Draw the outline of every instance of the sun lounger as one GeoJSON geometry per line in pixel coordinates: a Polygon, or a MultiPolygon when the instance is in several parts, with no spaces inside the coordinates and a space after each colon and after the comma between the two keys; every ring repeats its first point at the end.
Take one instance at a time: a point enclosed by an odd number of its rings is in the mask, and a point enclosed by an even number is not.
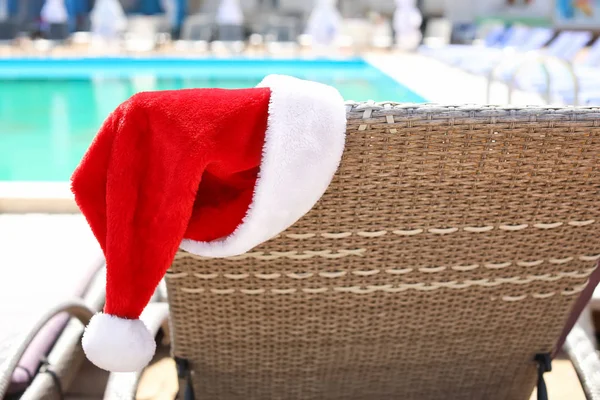
{"type": "Polygon", "coordinates": [[[264,41],[264,43],[268,52],[275,53],[288,49],[295,50],[298,45],[298,38],[300,34],[300,22],[297,18],[281,16],[271,15],[263,20],[262,25],[262,29],[259,31],[264,41]]]}
{"type": "Polygon", "coordinates": [[[15,39],[17,35],[17,31],[18,31],[16,23],[11,21],[0,21],[0,42],[9,42],[15,39]]]}
{"type": "Polygon", "coordinates": [[[166,276],[170,307],[172,350],[179,371],[181,399],[373,399],[377,398],[527,400],[537,384],[542,400],[544,373],[550,369],[550,361],[563,346],[571,356],[589,399],[598,399],[600,360],[583,328],[575,324],[600,278],[596,221],[600,220],[596,189],[600,184],[598,151],[600,118],[596,108],[517,108],[482,106],[452,106],[349,102],[347,106],[348,121],[345,153],[336,177],[316,207],[285,232],[248,253],[233,258],[201,258],[180,250],[166,276]]]}
{"type": "Polygon", "coordinates": [[[496,25],[486,31],[485,37],[479,43],[469,44],[452,44],[439,48],[439,47],[424,45],[418,48],[420,53],[450,64],[456,63],[464,57],[470,55],[479,50],[493,48],[501,48],[511,45],[511,38],[520,27],[512,27],[507,29],[502,25],[496,25]]]}
{"type": "Polygon", "coordinates": [[[211,43],[212,50],[217,52],[223,50],[236,53],[242,52],[244,48],[245,34],[245,26],[242,24],[216,24],[216,40],[211,43]]]}
{"type": "Polygon", "coordinates": [[[449,45],[452,33],[452,23],[448,19],[442,18],[435,18],[428,21],[425,29],[423,41],[424,45],[428,47],[438,48],[449,45]]]}
{"type": "Polygon", "coordinates": [[[159,15],[154,15],[150,16],[144,15],[129,16],[127,30],[125,34],[125,50],[133,52],[145,52],[153,50],[169,36],[169,23],[165,16],[159,15]]]}
{"type": "Polygon", "coordinates": [[[297,38],[300,33],[299,21],[296,18],[292,17],[270,15],[264,22],[264,29],[262,33],[265,37],[267,42],[296,42],[297,38]]]}
{"type": "MultiPolygon", "coordinates": [[[[537,52],[525,53],[502,61],[488,71],[488,82],[487,101],[490,101],[492,82],[499,81],[509,84],[513,89],[516,83],[516,78],[531,83],[539,83],[544,85],[544,87],[549,88],[548,82],[552,72],[544,70],[548,67],[545,61],[548,57],[566,62],[571,62],[586,45],[592,37],[591,31],[563,31],[544,49],[537,52]]],[[[509,94],[509,103],[511,99],[512,88],[509,94]]],[[[547,92],[546,97],[550,96],[547,92]]]]}
{"type": "Polygon", "coordinates": [[[486,49],[470,56],[464,57],[455,65],[473,74],[482,74],[486,75],[499,64],[511,59],[516,59],[524,53],[541,50],[547,44],[554,35],[554,30],[547,28],[526,28],[518,30],[511,38],[507,45],[502,49],[486,49]]]}
{"type": "MultiPolygon", "coordinates": [[[[5,246],[0,253],[0,266],[10,265],[10,269],[4,269],[5,279],[0,282],[0,317],[2,321],[0,332],[0,400],[6,395],[24,400],[63,398],[75,380],[85,358],[81,345],[83,329],[93,314],[101,310],[104,303],[106,283],[103,254],[82,215],[0,215],[0,240],[5,246]]],[[[160,301],[166,300],[162,282],[141,318],[155,335],[162,328],[168,336],[167,328],[168,306],[160,301]]],[[[135,394],[123,391],[130,388],[131,374],[116,374],[109,377],[105,400],[134,398],[135,394]]]]}
{"type": "Polygon", "coordinates": [[[574,57],[567,59],[556,57],[546,57],[527,71],[515,77],[514,88],[527,91],[540,92],[547,92],[547,102],[557,100],[564,104],[596,104],[600,96],[600,40],[597,39],[589,48],[582,60],[574,57]],[[547,73],[542,70],[542,66],[546,69],[547,73]]]}
{"type": "Polygon", "coordinates": [[[59,42],[65,41],[69,37],[70,33],[68,24],[61,24],[55,23],[57,24],[50,24],[48,30],[47,35],[47,39],[52,41],[59,42]]]}
{"type": "Polygon", "coordinates": [[[102,307],[104,300],[104,273],[100,270],[104,264],[102,253],[82,216],[78,215],[0,215],[0,241],[3,245],[0,254],[0,263],[4,276],[0,283],[0,316],[2,320],[0,332],[0,398],[9,393],[24,393],[22,399],[36,399],[68,389],[84,357],[79,343],[84,325],[92,315],[102,307]],[[70,320],[72,316],[82,322],[70,320]]]}
{"type": "Polygon", "coordinates": [[[217,27],[217,40],[226,42],[230,42],[243,41],[244,39],[244,25],[218,24],[217,27]]]}
{"type": "Polygon", "coordinates": [[[209,43],[213,40],[216,29],[214,22],[214,18],[208,14],[197,14],[187,17],[184,21],[181,33],[181,40],[176,42],[176,47],[180,49],[186,49],[207,50],[209,43]]]}

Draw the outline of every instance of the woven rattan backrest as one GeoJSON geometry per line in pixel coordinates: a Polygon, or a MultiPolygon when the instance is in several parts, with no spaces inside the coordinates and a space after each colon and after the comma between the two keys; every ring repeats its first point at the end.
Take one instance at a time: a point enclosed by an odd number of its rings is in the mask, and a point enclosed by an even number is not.
{"type": "Polygon", "coordinates": [[[535,384],[534,354],[553,350],[570,311],[599,257],[600,192],[600,109],[571,109],[419,106],[383,103],[348,104],[347,144],[341,166],[329,189],[313,210],[283,234],[245,255],[228,259],[202,259],[180,251],[167,277],[172,322],[174,355],[189,360],[194,370],[194,388],[199,399],[527,399],[535,384]]]}

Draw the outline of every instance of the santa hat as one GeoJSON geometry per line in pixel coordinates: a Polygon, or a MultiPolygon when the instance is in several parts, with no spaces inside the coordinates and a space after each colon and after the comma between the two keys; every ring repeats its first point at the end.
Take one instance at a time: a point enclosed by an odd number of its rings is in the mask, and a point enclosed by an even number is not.
{"type": "Polygon", "coordinates": [[[286,229],[312,208],[327,188],[339,164],[344,148],[346,117],[343,99],[334,88],[318,83],[276,75],[267,77],[256,88],[231,90],[217,89],[198,89],[141,93],[124,102],[107,118],[72,178],[72,188],[78,205],[88,221],[105,254],[107,265],[106,303],[103,312],[94,316],[87,327],[82,340],[87,357],[98,367],[115,372],[139,371],[150,361],[155,351],[154,339],[139,317],[172,262],[178,248],[205,257],[224,257],[242,254],[286,229]]]}

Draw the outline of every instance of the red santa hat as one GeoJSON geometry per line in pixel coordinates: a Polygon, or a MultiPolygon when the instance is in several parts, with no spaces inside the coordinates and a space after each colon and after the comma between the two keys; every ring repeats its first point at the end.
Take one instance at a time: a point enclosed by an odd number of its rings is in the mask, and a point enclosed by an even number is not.
{"type": "Polygon", "coordinates": [[[93,316],[81,341],[89,360],[99,367],[114,372],[139,371],[150,361],[155,351],[154,339],[139,317],[171,263],[179,247],[200,256],[219,257],[239,255],[282,232],[310,210],[326,190],[339,164],[344,148],[346,118],[343,99],[334,88],[322,84],[274,74],[265,78],[256,88],[231,90],[217,89],[198,89],[141,93],[124,102],[107,118],[72,178],[72,189],[77,203],[90,225],[105,254],[107,265],[106,303],[103,312],[93,316]]]}

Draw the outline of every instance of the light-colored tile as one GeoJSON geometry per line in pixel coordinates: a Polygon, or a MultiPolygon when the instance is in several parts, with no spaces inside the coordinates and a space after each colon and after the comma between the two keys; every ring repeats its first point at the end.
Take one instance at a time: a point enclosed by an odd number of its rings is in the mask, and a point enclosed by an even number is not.
{"type": "Polygon", "coordinates": [[[148,368],[143,375],[137,392],[136,399],[141,400],[172,400],[175,396],[178,390],[178,386],[176,368],[173,359],[166,357],[157,361],[148,368]]]}
{"type": "MultiPolygon", "coordinates": [[[[569,359],[559,358],[552,362],[552,371],[545,374],[545,379],[550,399],[555,400],[585,400],[585,396],[580,384],[576,373],[569,359]]],[[[531,400],[536,400],[537,392],[534,390],[530,399],[531,400]]]]}
{"type": "MultiPolygon", "coordinates": [[[[453,105],[468,104],[486,104],[487,80],[485,76],[477,76],[445,64],[432,58],[417,54],[408,53],[404,54],[368,54],[365,58],[368,62],[426,99],[430,102],[453,105]]],[[[539,94],[521,92],[515,92],[511,103],[515,105],[541,105],[545,102],[539,94]]],[[[507,84],[496,83],[492,85],[490,104],[506,104],[508,92],[507,84]]]]}

